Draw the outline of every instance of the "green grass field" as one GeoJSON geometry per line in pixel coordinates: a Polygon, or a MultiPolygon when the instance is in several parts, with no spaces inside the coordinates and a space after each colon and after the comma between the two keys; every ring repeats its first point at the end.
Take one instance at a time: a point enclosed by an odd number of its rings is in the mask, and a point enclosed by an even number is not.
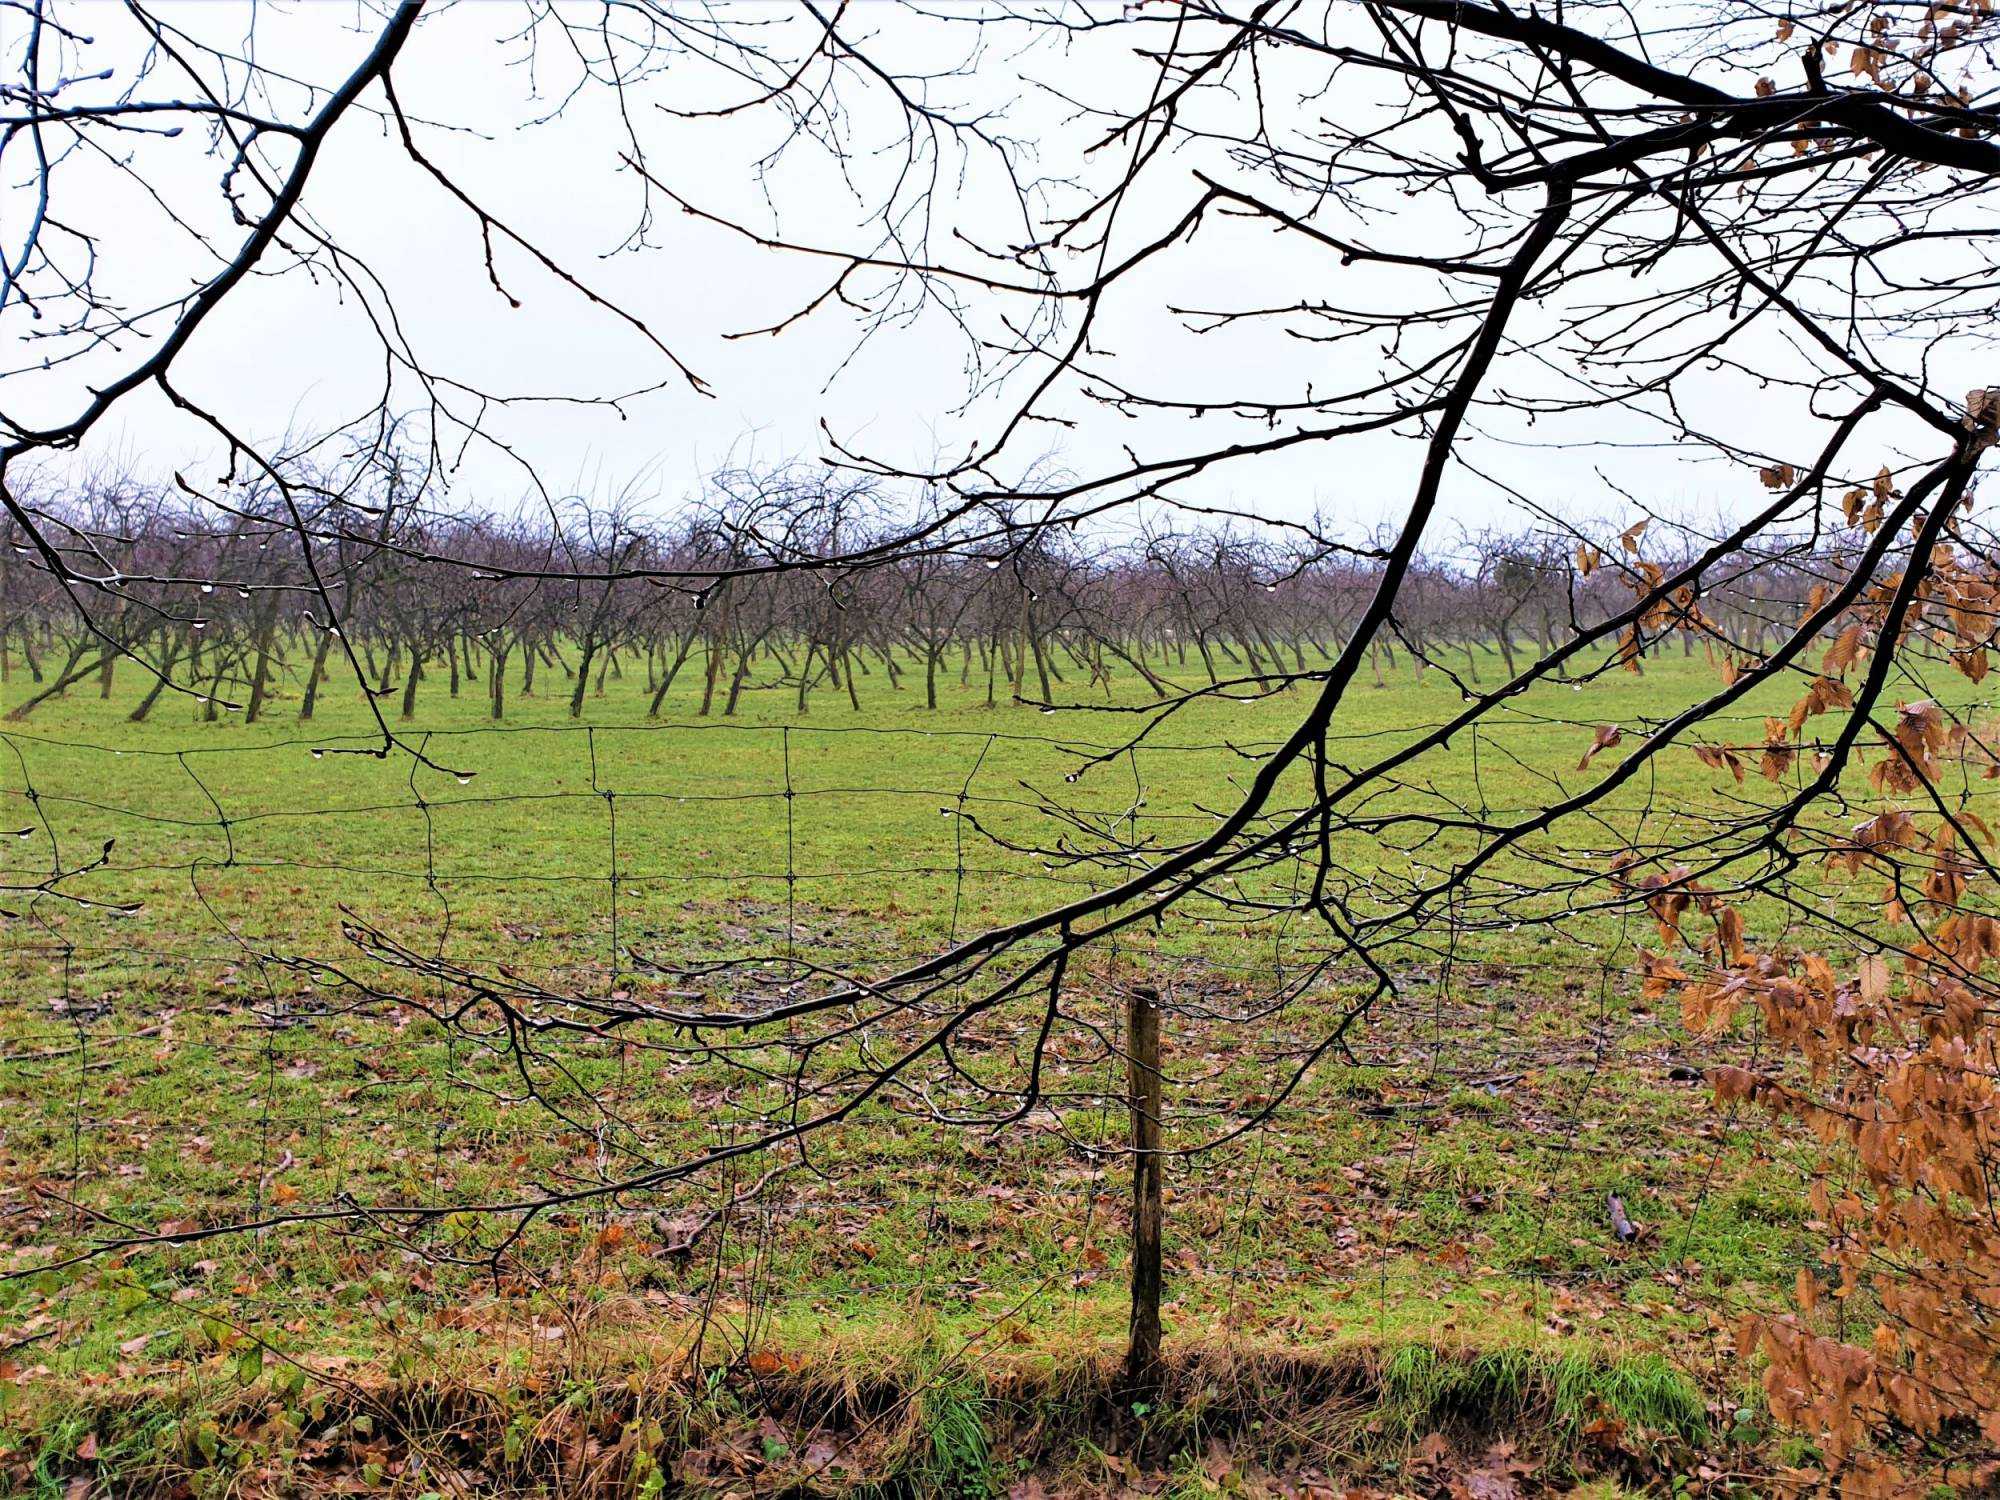
{"type": "MultiPolygon", "coordinates": [[[[875,1106],[795,1153],[539,1217],[498,1271],[479,1263],[498,1233],[457,1206],[600,1182],[738,1138],[775,1098],[649,1034],[548,1044],[527,1067],[425,1015],[315,983],[327,962],[375,973],[342,936],[342,908],[415,950],[585,993],[657,982],[646,966],[777,953],[866,971],[1109,881],[1007,846],[1048,842],[1054,805],[1080,811],[1078,839],[1145,850],[1208,825],[1305,707],[1303,691],[1185,708],[1128,753],[1080,771],[1079,746],[1116,746],[1143,726],[1132,675],[1063,714],[985,705],[984,682],[952,679],[938,712],[876,668],[855,711],[825,690],[800,717],[790,688],[749,692],[734,718],[698,720],[690,681],[652,722],[631,666],[572,721],[556,674],[494,726],[476,684],[455,701],[433,680],[400,732],[449,773],[369,756],[366,707],[337,684],[300,726],[294,690],[251,726],[167,700],[143,726],[124,722],[140,686],[74,693],[0,730],[8,884],[105,860],[60,890],[143,907],[127,916],[41,894],[0,927],[0,1266],[27,1271],[102,1238],[385,1201],[439,1207],[414,1223],[315,1222],[118,1255],[0,1283],[0,1469],[27,1493],[63,1494],[79,1473],[167,1493],[281,1492],[312,1482],[415,1495],[493,1483],[626,1493],[851,1485],[896,1463],[915,1490],[1000,1493],[1057,1463],[1066,1482],[1116,1488],[1131,1462],[978,1420],[955,1448],[949,1392],[991,1414],[1000,1390],[1053,1392],[1123,1340],[1124,1166],[1082,1148],[1122,1139],[1117,1077],[1085,1028],[1055,1037],[1056,1095],[1017,1129],[965,1131],[875,1106]],[[872,1373],[908,1387],[895,1416],[824,1433],[756,1382],[856,1393],[872,1373]],[[656,1411],[637,1395],[699,1366],[711,1385],[656,1411]]],[[[1749,1032],[1694,1046],[1632,977],[1651,925],[1587,910],[1540,924],[1568,901],[1548,872],[1599,870],[1623,845],[1777,793],[1755,777],[1741,787],[1674,749],[1598,815],[1493,866],[1484,932],[1412,931],[1395,950],[1399,990],[1253,1134],[1177,1161],[1167,1180],[1168,1333],[1198,1394],[1287,1359],[1367,1372],[1368,1412],[1338,1434],[1268,1431],[1242,1465],[1351,1450],[1371,1465],[1494,1394],[1543,1393],[1526,1423],[1568,1425],[1568,1464],[1614,1421],[1667,1472],[1698,1447],[1723,1468],[1769,1442],[1717,1319],[1782,1299],[1804,1257],[1804,1146],[1712,1105],[1697,1070],[1757,1047],[1749,1032]],[[1618,1193],[1643,1232],[1621,1245],[1606,1218],[1606,1194],[1618,1193]]],[[[1342,968],[1282,1012],[1251,1022],[1212,1019],[1323,952],[1312,934],[1199,906],[1084,963],[1075,1004],[1113,1025],[1118,983],[1150,978],[1189,1004],[1168,1022],[1168,1069],[1190,1081],[1168,1143],[1192,1147],[1262,1107],[1285,1055],[1361,991],[1342,968]]],[[[1481,734],[1404,766],[1381,811],[1457,804],[1520,817],[1608,768],[1576,769],[1595,722],[1635,729],[1716,686],[1710,663],[1673,654],[1630,674],[1525,694],[1481,734]]],[[[1335,756],[1358,765],[1457,706],[1458,686],[1402,663],[1383,688],[1359,685],[1334,722],[1335,756]]],[[[1432,867],[1452,850],[1393,823],[1336,851],[1361,900],[1432,867]]],[[[1154,1446],[1178,1493],[1222,1493],[1193,1417],[1154,1446]]],[[[975,1040],[1004,1074],[1025,1023],[1003,1012],[975,1040]]],[[[1776,700],[1746,706],[1741,739],[1756,744],[1776,700]]]]}

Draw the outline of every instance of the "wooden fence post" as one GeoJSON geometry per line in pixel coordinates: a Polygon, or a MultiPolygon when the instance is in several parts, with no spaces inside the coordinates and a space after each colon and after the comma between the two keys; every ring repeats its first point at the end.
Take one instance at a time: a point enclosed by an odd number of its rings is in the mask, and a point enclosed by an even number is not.
{"type": "Polygon", "coordinates": [[[1145,1399],[1158,1391],[1162,1372],[1161,1292],[1162,1288],[1162,1087],[1158,990],[1143,985],[1132,988],[1128,1003],[1128,1093],[1133,1153],[1132,1272],[1129,1340],[1125,1383],[1132,1398],[1145,1399]]]}

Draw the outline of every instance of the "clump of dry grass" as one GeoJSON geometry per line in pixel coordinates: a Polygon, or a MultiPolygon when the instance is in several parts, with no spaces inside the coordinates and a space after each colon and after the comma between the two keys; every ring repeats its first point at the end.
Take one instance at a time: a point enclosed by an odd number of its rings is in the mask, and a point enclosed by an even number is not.
{"type": "Polygon", "coordinates": [[[410,1496],[464,1492],[588,1499],[694,1493],[848,1497],[997,1496],[1028,1475],[1051,1492],[1088,1493],[1127,1473],[1169,1470],[1199,1455],[1269,1474],[1302,1466],[1351,1476],[1392,1471],[1423,1443],[1473,1451],[1504,1437],[1554,1475],[1611,1465],[1633,1473],[1707,1435],[1704,1400],[1686,1379],[1656,1357],[1594,1361],[1574,1350],[1445,1348],[1422,1343],[1324,1348],[1198,1339],[1176,1343],[1158,1395],[1137,1405],[1121,1394],[1118,1352],[1099,1338],[995,1348],[967,1361],[920,1334],[717,1355],[687,1338],[628,1337],[597,1342],[586,1360],[553,1359],[527,1372],[462,1360],[402,1379],[385,1373],[263,1382],[222,1392],[194,1378],[156,1389],[105,1383],[44,1395],[44,1422],[7,1440],[4,1465],[13,1493],[60,1496],[81,1476],[128,1497],[302,1495],[368,1488],[410,1496]],[[1595,1448],[1584,1436],[1591,1430],[1620,1440],[1595,1448]]]}

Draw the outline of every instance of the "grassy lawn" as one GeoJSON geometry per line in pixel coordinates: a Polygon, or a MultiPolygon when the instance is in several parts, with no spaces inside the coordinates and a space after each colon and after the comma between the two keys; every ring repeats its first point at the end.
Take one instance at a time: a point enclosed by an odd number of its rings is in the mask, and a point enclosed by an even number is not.
{"type": "MultiPolygon", "coordinates": [[[[1195,1148],[1267,1106],[1281,1068],[1363,993],[1359,969],[1337,966],[1285,1008],[1260,1015],[1255,998],[1326,951],[1322,936],[1211,903],[1125,934],[1081,965],[1045,1106],[1006,1132],[954,1129],[885,1101],[789,1153],[543,1215],[494,1262],[503,1227],[456,1207],[603,1183],[743,1137],[782,1091],[684,1051],[665,1030],[539,1040],[526,1058],[424,1013],[321,982],[329,963],[407,988],[433,984],[355,953],[342,910],[416,951],[582,994],[663,983],[658,968],[764,954],[866,971],[1111,881],[1107,864],[1046,858],[1060,806],[1076,847],[1140,855],[1207,827],[1305,707],[1304,692],[1189,706],[1127,753],[1093,760],[1144,727],[1132,674],[1059,714],[987,704],[978,675],[926,713],[919,680],[863,679],[860,711],[823,689],[801,716],[790,688],[749,692],[733,719],[696,719],[693,681],[648,721],[643,670],[629,666],[572,722],[557,673],[494,726],[476,684],[454,701],[432,680],[403,732],[446,772],[365,755],[368,714],[353,693],[329,689],[313,724],[295,723],[296,689],[253,726],[165,702],[143,726],[124,721],[140,685],[75,693],[0,731],[8,883],[105,860],[61,890],[141,907],[130,916],[41,896],[0,927],[0,1264],[21,1271],[64,1259],[97,1238],[379,1202],[437,1206],[424,1220],[312,1222],[104,1258],[0,1284],[0,1473],[55,1496],[79,1473],[146,1475],[209,1494],[321,1471],[382,1492],[454,1493],[440,1466],[491,1476],[600,1462],[638,1494],[652,1473],[743,1492],[880,1466],[862,1438],[809,1437],[803,1394],[903,1380],[906,1398],[866,1441],[951,1453],[949,1392],[989,1405],[1092,1369],[1123,1340],[1124,1165],[1087,1148],[1123,1138],[1113,1030],[1124,982],[1168,987],[1169,1145],[1195,1148]],[[502,1450],[412,1466],[411,1390],[434,1392],[433,1436],[497,1432],[502,1450]],[[695,1365],[715,1374],[699,1418],[644,1396],[695,1365]],[[395,1389],[399,1444],[368,1414],[395,1389]]],[[[1186,1360],[1185,1415],[1233,1380],[1285,1385],[1282,1360],[1311,1359],[1373,1393],[1352,1448],[1423,1438],[1479,1393],[1532,1391],[1579,1434],[1611,1422],[1722,1451],[1749,1386],[1715,1320],[1782,1298],[1804,1256],[1805,1147],[1711,1104],[1698,1069],[1757,1048],[1750,1032],[1696,1045],[1640,996],[1634,970],[1652,927],[1592,910],[1551,876],[1599,871],[1624,845],[1778,793],[1755,776],[1740,786],[1674,749],[1600,811],[1490,866],[1473,932],[1428,919],[1388,951],[1398,988],[1249,1135],[1175,1160],[1167,1181],[1168,1336],[1186,1360]],[[1605,1210],[1615,1192],[1642,1230],[1620,1244],[1605,1210]]],[[[1519,818],[1603,772],[1622,750],[1577,769],[1598,722],[1636,729],[1717,685],[1700,655],[1523,695],[1488,730],[1402,766],[1381,811],[1459,806],[1519,818]]],[[[1359,685],[1334,722],[1335,756],[1358,766],[1455,708],[1458,685],[1400,663],[1383,688],[1359,685]]],[[[1385,909],[1453,849],[1393,821],[1335,850],[1360,910],[1385,909]]],[[[1043,1461],[992,1423],[938,1489],[1020,1489],[1043,1461]]],[[[1012,1077],[1031,1016],[1004,1009],[967,1035],[972,1073],[1012,1077]]],[[[1188,1493],[1222,1493],[1192,1416],[1155,1463],[1188,1493]]],[[[1072,1445],[1064,1482],[1124,1483],[1072,1445]]],[[[1742,741],[1758,744],[1772,702],[1747,706],[1742,741]]]]}

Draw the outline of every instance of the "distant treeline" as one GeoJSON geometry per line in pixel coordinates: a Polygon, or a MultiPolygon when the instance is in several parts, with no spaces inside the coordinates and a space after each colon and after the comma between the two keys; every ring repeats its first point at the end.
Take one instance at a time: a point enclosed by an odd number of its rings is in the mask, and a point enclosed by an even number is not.
{"type": "MultiPolygon", "coordinates": [[[[1319,526],[1227,516],[1115,535],[1017,507],[888,504],[872,485],[781,469],[719,475],[706,499],[663,518],[626,503],[563,502],[530,519],[454,513],[401,494],[393,472],[366,491],[252,486],[225,497],[102,481],[38,498],[35,509],[62,543],[53,559],[15,530],[0,555],[0,675],[14,720],[72,689],[110,695],[120,672],[139,672],[148,683],[129,716],[143,721],[168,691],[193,692],[209,715],[265,716],[281,683],[308,720],[332,683],[361,679],[388,711],[414,715],[425,691],[481,692],[499,719],[511,693],[562,692],[573,716],[608,679],[642,675],[655,714],[676,684],[700,683],[699,714],[733,714],[747,687],[788,690],[802,712],[822,690],[858,708],[873,676],[936,707],[941,678],[983,689],[987,703],[1109,691],[1122,674],[1163,698],[1175,679],[1261,687],[1326,664],[1346,641],[1380,577],[1374,548],[1331,539],[1319,526]]],[[[1543,653],[1630,600],[1638,549],[1553,527],[1451,536],[1401,589],[1391,627],[1369,643],[1375,680],[1396,669],[1515,670],[1517,649],[1543,653]]],[[[1685,649],[1761,650],[1796,619],[1816,580],[1839,572],[1838,552],[1822,538],[1731,558],[1700,589],[1701,633],[1682,629],[1685,649]]],[[[1697,543],[1655,529],[1645,557],[1671,565],[1697,543]]]]}

